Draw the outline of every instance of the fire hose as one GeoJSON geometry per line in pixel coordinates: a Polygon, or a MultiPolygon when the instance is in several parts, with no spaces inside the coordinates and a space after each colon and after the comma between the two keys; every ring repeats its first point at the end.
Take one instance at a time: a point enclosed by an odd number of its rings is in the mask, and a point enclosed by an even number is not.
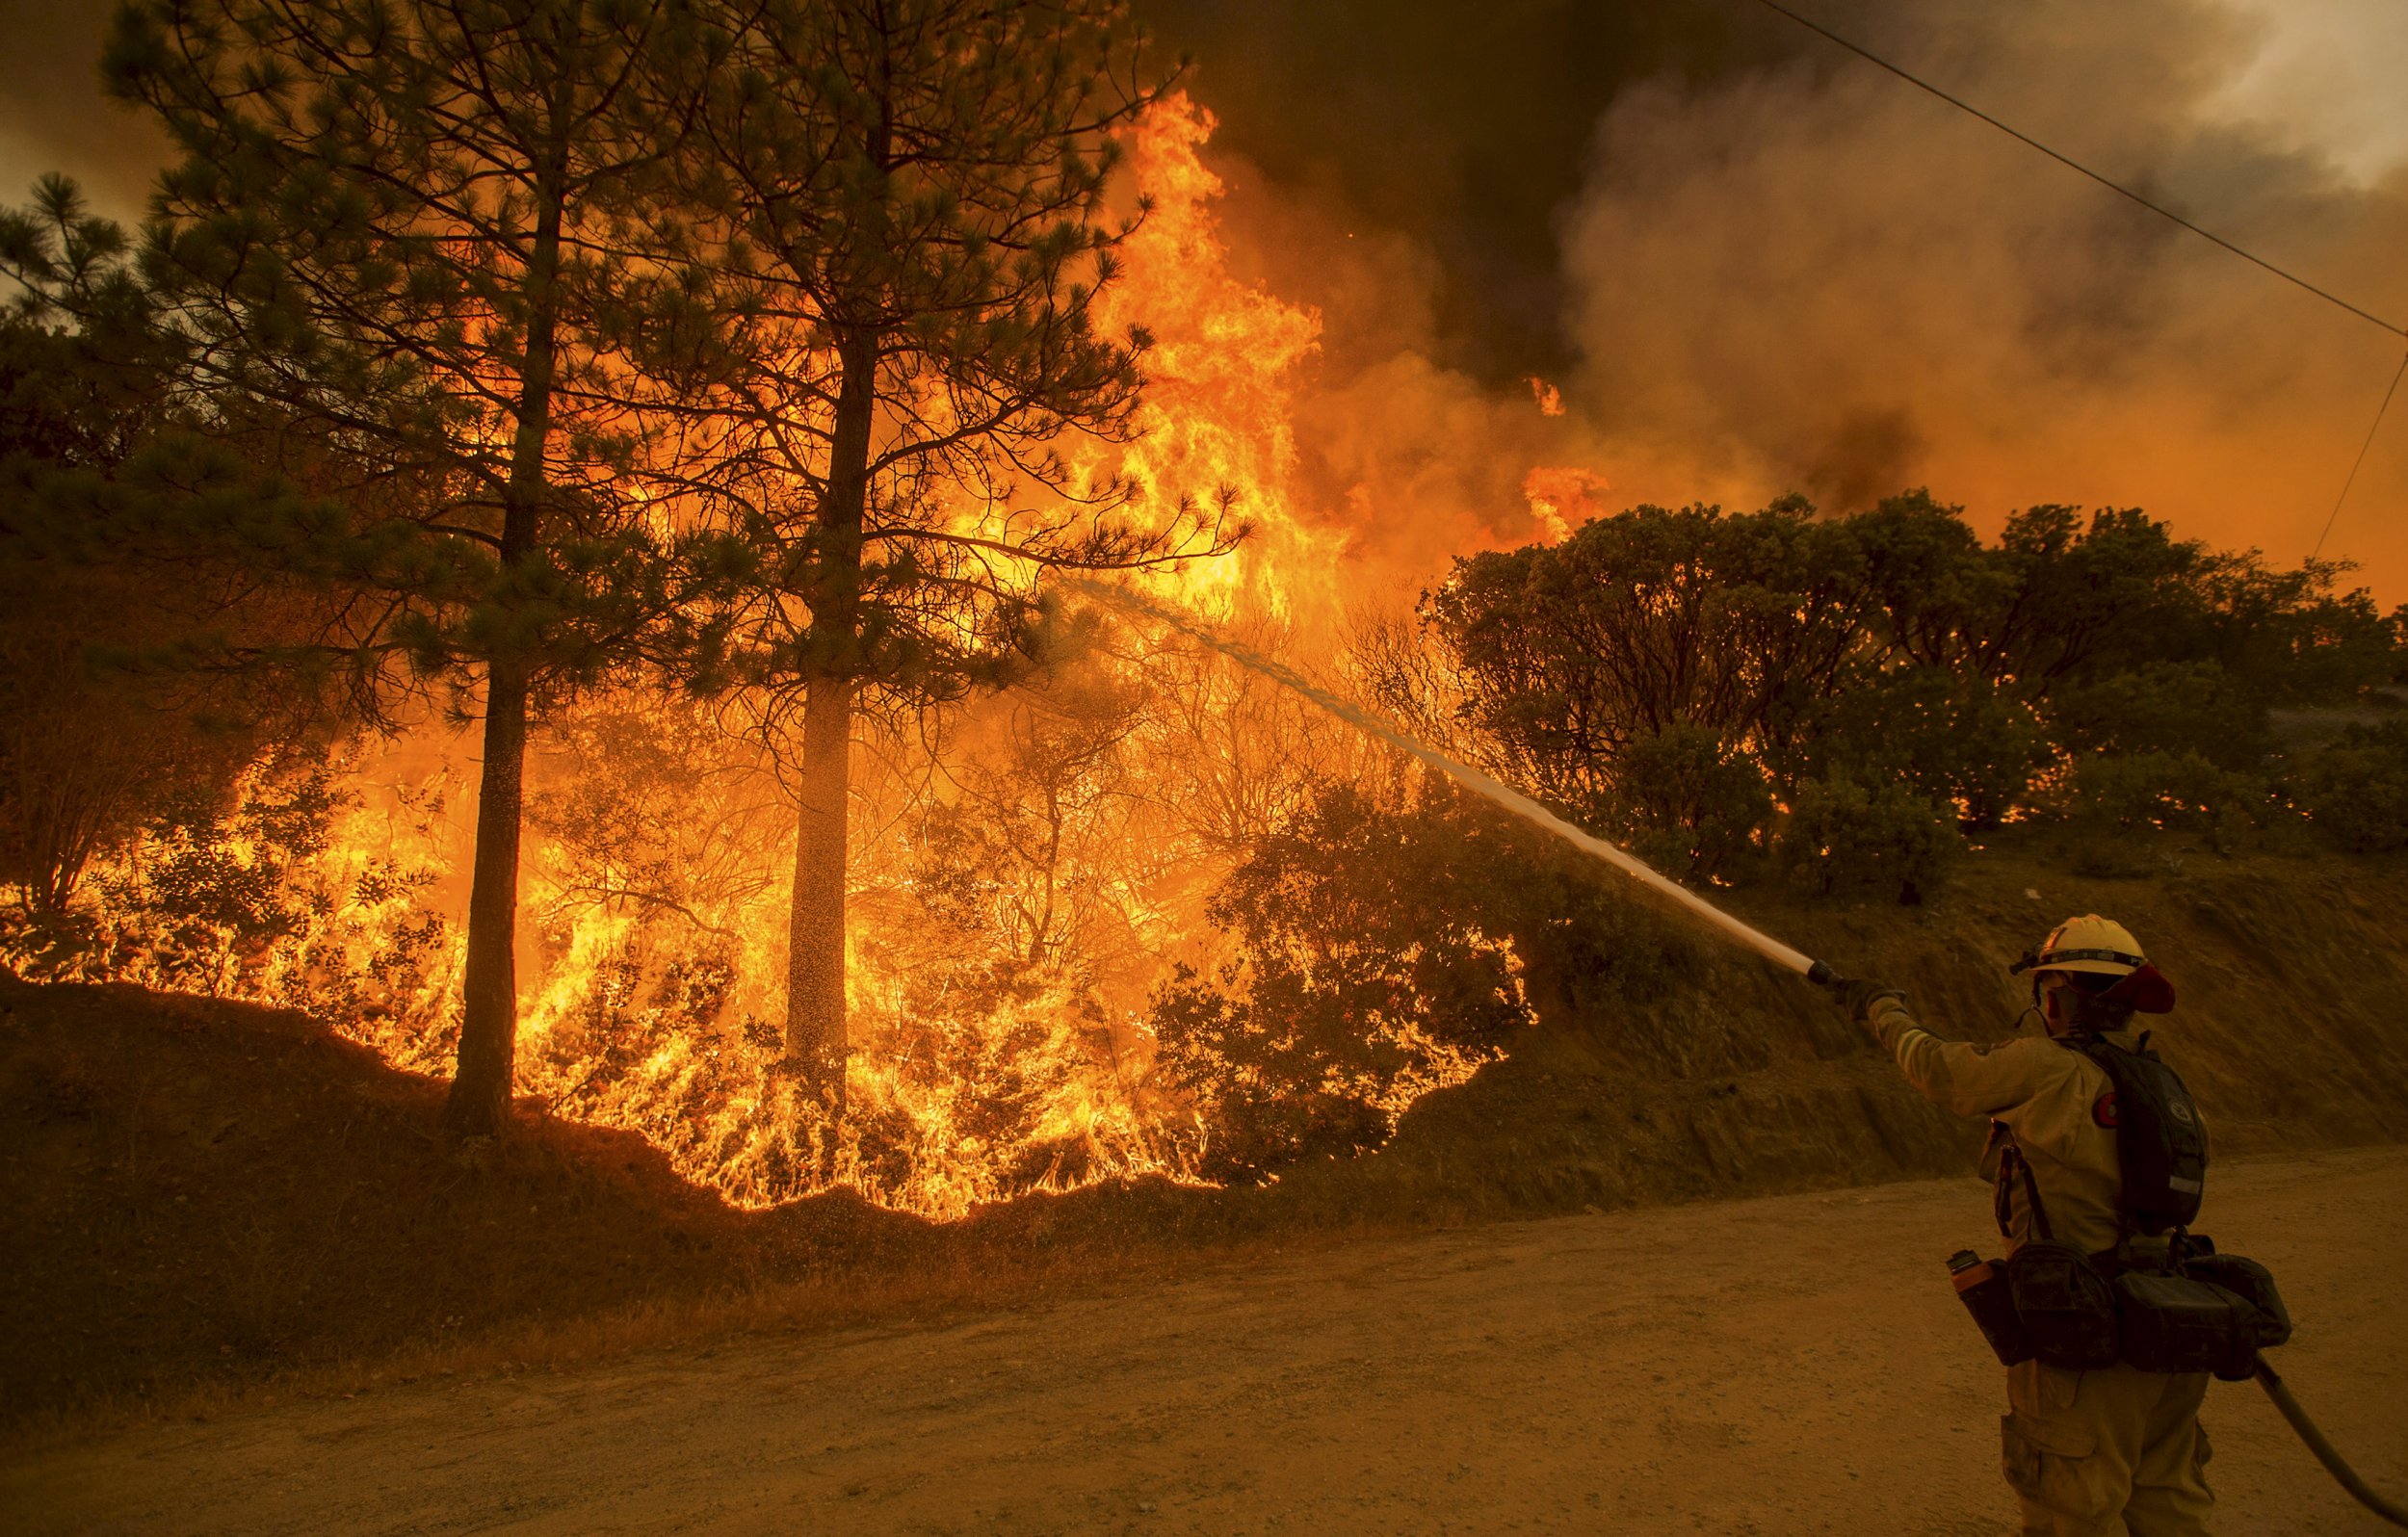
{"type": "Polygon", "coordinates": [[[2342,1487],[2363,1506],[2394,1525],[2408,1528],[2408,1511],[2371,1489],[2329,1442],[2303,1410],[2274,1368],[2261,1355],[2256,1360],[2254,1377],[2301,1441],[2342,1487]]]}
{"type": "MultiPolygon", "coordinates": [[[[1827,986],[1841,979],[1833,968],[1766,934],[1666,877],[1617,846],[1594,836],[1497,779],[1431,748],[1371,711],[1317,684],[1289,665],[1237,642],[1201,618],[1129,589],[1062,571],[1054,576],[1109,605],[1153,620],[1304,696],[1335,716],[1417,759],[1426,767],[1625,873],[1734,941],[1815,983],[1827,986]]],[[[2408,1529],[2408,1512],[2369,1487],[2308,1417],[2275,1370],[2261,1355],[2256,1359],[2255,1378],[2308,1449],[2353,1498],[2389,1523],[2408,1529]]]]}

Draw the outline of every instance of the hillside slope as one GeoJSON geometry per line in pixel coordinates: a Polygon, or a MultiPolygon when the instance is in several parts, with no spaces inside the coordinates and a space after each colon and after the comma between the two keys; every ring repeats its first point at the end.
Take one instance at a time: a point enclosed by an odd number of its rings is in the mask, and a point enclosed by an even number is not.
{"type": "Polygon", "coordinates": [[[562,1319],[668,1296],[738,1290],[771,1277],[803,1274],[835,1256],[874,1260],[926,1241],[926,1225],[842,1199],[806,1203],[767,1225],[677,1180],[659,1152],[636,1136],[531,1117],[506,1154],[461,1159],[437,1131],[444,1085],[400,1073],[301,1015],[121,987],[0,985],[0,1245],[12,1256],[0,1278],[0,1411],[378,1353],[403,1342],[472,1336],[501,1323],[562,1319]]]}
{"type": "MultiPolygon", "coordinates": [[[[1744,892],[1732,904],[1743,917],[1842,971],[1893,982],[1939,1033],[1974,1041],[2007,1038],[2029,999],[2005,965],[2066,915],[2098,910],[2127,923],[2178,985],[2179,1008],[2154,1025],[2156,1044],[2189,1083],[2209,1118],[2216,1155],[2227,1158],[2400,1140],[2408,1132],[2408,865],[2390,860],[2195,856],[2170,845],[2150,879],[2072,876],[2041,851],[1994,850],[1976,856],[1937,900],[1924,907],[1824,905],[1744,892]]],[[[1434,1203],[1471,1211],[1534,1211],[1816,1187],[1961,1171],[1978,1147],[1981,1127],[1929,1107],[1823,992],[1733,947],[1695,939],[1682,977],[1650,1002],[1603,1008],[1571,1002],[1579,990],[1533,953],[1529,982],[1541,1023],[1510,1055],[1457,1090],[1417,1104],[1378,1159],[1300,1170],[1294,1181],[1336,1200],[1434,1203]]]]}

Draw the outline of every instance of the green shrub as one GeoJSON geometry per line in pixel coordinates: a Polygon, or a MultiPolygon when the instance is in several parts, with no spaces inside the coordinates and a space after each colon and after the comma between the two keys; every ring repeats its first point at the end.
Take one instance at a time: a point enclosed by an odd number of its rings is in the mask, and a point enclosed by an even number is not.
{"type": "Polygon", "coordinates": [[[1467,817],[1452,792],[1426,786],[1415,806],[1388,811],[1350,787],[1329,790],[1231,873],[1208,905],[1210,916],[1235,942],[1235,955],[1208,974],[1184,965],[1152,1001],[1160,1068],[1204,1116],[1202,1172],[1223,1180],[1259,1181],[1285,1164],[1319,1154],[1347,1154],[1383,1142],[1399,1110],[1421,1090],[1465,1076],[1535,1020],[1522,989],[1520,959],[1507,933],[1487,924],[1495,821],[1467,817]]]}
{"type": "Polygon", "coordinates": [[[1636,852],[1666,873],[1699,878],[1732,878],[1743,873],[1761,849],[1764,832],[1774,811],[1771,791],[1762,768],[1711,728],[1685,723],[1632,741],[1623,750],[1612,794],[1614,815],[1610,822],[1636,852]]]}
{"type": "Polygon", "coordinates": [[[2206,662],[2175,663],[2157,662],[2062,689],[2051,697],[2049,711],[2055,740],[2070,752],[2198,758],[2225,769],[2243,770],[2261,762],[2273,746],[2264,705],[2221,667],[2206,662]]]}
{"type": "Polygon", "coordinates": [[[1800,786],[1776,846],[1777,861],[1793,882],[1825,896],[1879,891],[1891,894],[1901,903],[1917,903],[1937,887],[1961,846],[1953,812],[1931,801],[1904,783],[1893,781],[1869,786],[1851,776],[1811,780],[1800,786]]]}
{"type": "Polygon", "coordinates": [[[2391,720],[2375,726],[2352,726],[2339,740],[2311,753],[2292,773],[2289,787],[2293,801],[2322,834],[2342,847],[2356,852],[2389,851],[2408,847],[2408,720],[2391,720]]]}
{"type": "MultiPolygon", "coordinates": [[[[2077,760],[2060,806],[2070,828],[2098,848],[2133,833],[2151,830],[2183,831],[2203,835],[2211,848],[2227,853],[2264,817],[2272,797],[2268,782],[2253,772],[2224,768],[2196,751],[2095,754],[2077,760]]],[[[2095,874],[2129,873],[2128,862],[2100,852],[2085,868],[2095,874]]]]}
{"type": "Polygon", "coordinates": [[[1870,782],[1902,777],[1918,800],[1952,807],[1955,820],[1973,830],[1992,828],[2026,797],[2034,775],[2052,757],[2042,723],[2029,701],[1977,674],[1920,665],[1894,668],[1832,700],[1823,710],[1803,758],[1816,778],[1870,782]]]}
{"type": "Polygon", "coordinates": [[[1576,1011],[1655,1000],[1698,971],[1701,941],[1636,893],[1628,877],[1433,776],[1401,807],[1386,806],[1351,788],[1328,787],[1223,882],[1209,909],[1232,952],[1218,967],[1183,969],[1152,1000],[1159,1068],[1167,1083],[1190,1097],[1201,1118],[1202,1170],[1217,1178],[1256,1182],[1305,1157],[1348,1154],[1385,1141],[1398,1109],[1418,1091],[1463,1077],[1537,1021],[1525,976],[1576,1011]]]}

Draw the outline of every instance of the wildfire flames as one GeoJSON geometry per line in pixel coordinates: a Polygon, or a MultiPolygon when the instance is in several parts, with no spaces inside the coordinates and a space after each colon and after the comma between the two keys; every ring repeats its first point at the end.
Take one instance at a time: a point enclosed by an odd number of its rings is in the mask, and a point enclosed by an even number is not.
{"type": "MultiPolygon", "coordinates": [[[[984,1202],[1144,1172],[1191,1179],[1203,1160],[1203,1120],[1157,1076],[1147,1001],[1174,964],[1217,962],[1205,902],[1218,879],[1319,781],[1357,777],[1378,750],[1287,693],[1195,646],[1092,613],[1063,619],[1083,637],[1037,681],[926,718],[866,726],[856,756],[849,973],[852,1044],[846,1118],[831,1124],[779,1064],[793,823],[772,760],[711,708],[628,691],[581,699],[556,721],[531,770],[517,956],[522,1018],[517,1085],[563,1115],[641,1133],[693,1180],[755,1208],[845,1183],[883,1205],[948,1218],[984,1202]]],[[[93,942],[71,974],[308,1008],[406,1070],[446,1073],[455,1047],[474,780],[465,739],[432,726],[299,778],[258,768],[210,839],[150,835],[89,876],[93,942]],[[140,917],[166,888],[225,890],[244,912],[165,925],[140,917]]],[[[1320,315],[1233,275],[1219,222],[1222,185],[1200,158],[1212,117],[1173,96],[1133,127],[1127,167],[1152,203],[1101,319],[1153,331],[1141,437],[1090,468],[1130,477],[1156,502],[1222,492],[1253,533],[1233,555],[1150,572],[1151,590],[1314,666],[1335,659],[1344,625],[1348,528],[1378,508],[1301,508],[1295,419],[1299,375],[1319,349],[1320,315]]],[[[1603,482],[1581,470],[1540,469],[1523,487],[1540,528],[1578,523],[1603,482]]],[[[1480,1059],[1435,1052],[1391,1092],[1384,1112],[1474,1071],[1480,1059]]]]}

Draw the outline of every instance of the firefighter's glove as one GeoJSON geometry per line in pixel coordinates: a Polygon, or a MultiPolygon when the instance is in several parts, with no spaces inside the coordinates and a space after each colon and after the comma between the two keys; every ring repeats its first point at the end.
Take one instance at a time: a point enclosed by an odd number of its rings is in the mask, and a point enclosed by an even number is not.
{"type": "Polygon", "coordinates": [[[1860,1023],[1867,1021],[1870,1008],[1875,1000],[1886,997],[1902,999],[1904,995],[1898,989],[1878,980],[1842,977],[1829,984],[1834,999],[1848,1014],[1851,1019],[1860,1023]]]}

